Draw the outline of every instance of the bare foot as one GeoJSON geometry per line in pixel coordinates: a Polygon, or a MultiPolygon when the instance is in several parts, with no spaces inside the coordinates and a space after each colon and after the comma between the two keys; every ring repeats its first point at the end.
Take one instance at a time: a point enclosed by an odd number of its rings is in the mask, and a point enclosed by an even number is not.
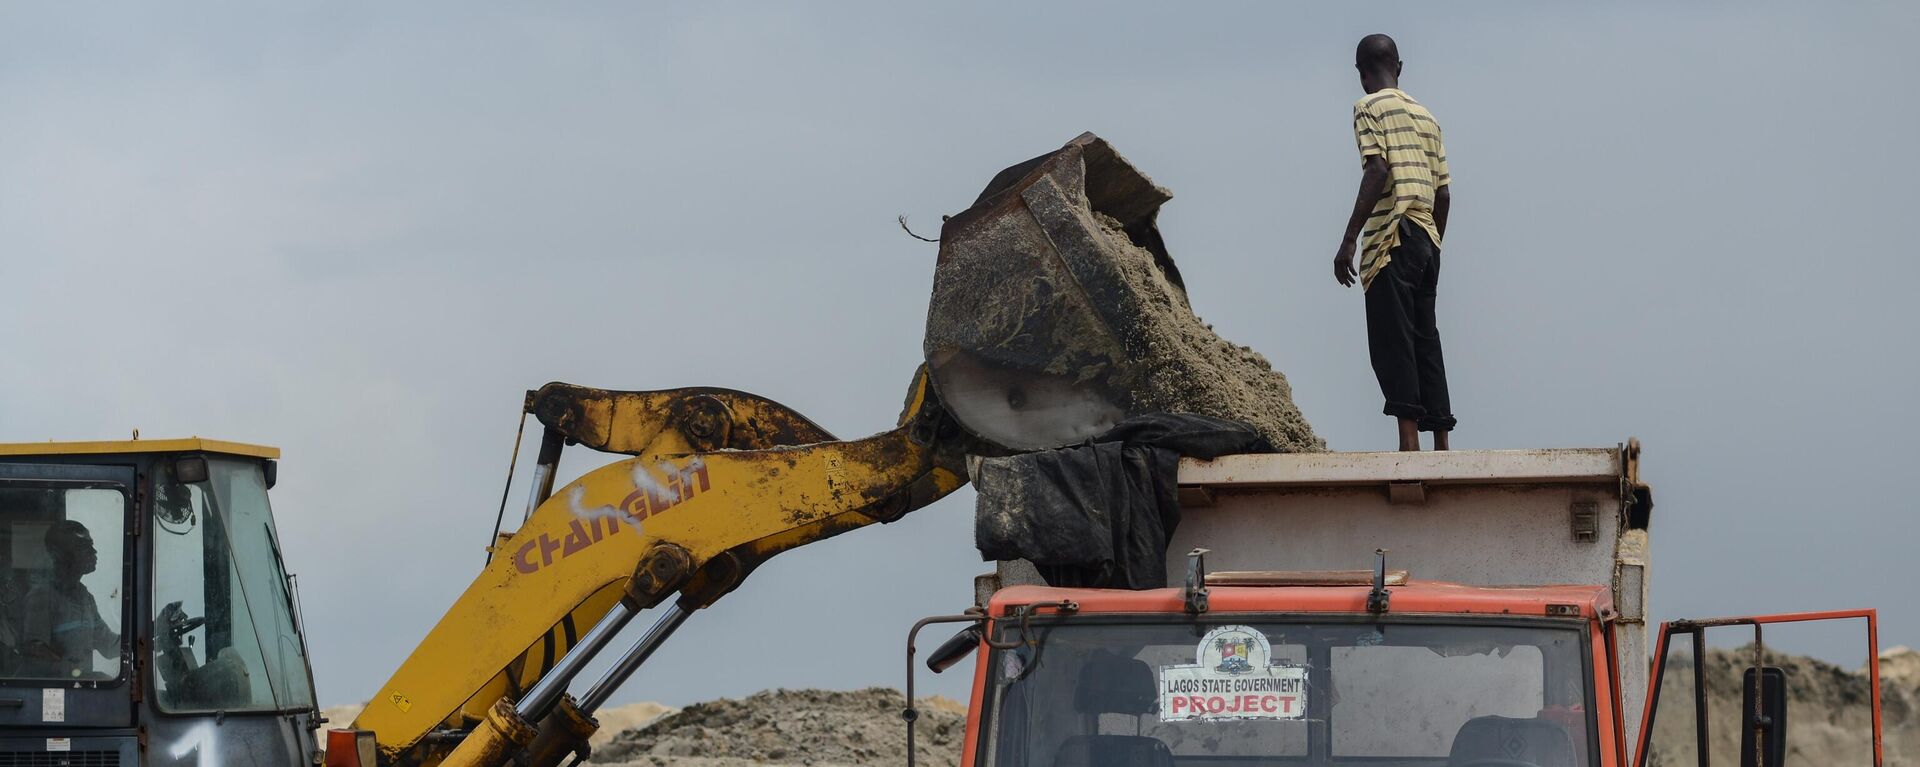
{"type": "Polygon", "coordinates": [[[1450,449],[1449,444],[1449,438],[1450,432],[1446,431],[1435,431],[1433,437],[1434,451],[1446,451],[1450,449]]]}
{"type": "Polygon", "coordinates": [[[1399,450],[1407,452],[1420,451],[1419,434],[1416,420],[1407,418],[1398,418],[1399,450]]]}

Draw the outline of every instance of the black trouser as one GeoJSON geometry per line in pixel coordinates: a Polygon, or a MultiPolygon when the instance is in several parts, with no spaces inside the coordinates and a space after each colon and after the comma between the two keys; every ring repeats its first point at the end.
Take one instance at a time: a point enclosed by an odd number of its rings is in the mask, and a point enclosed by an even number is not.
{"type": "Polygon", "coordinates": [[[1404,219],[1400,224],[1400,244],[1391,251],[1390,262],[1377,273],[1366,291],[1366,318],[1371,361],[1385,399],[1385,415],[1416,420],[1421,431],[1450,432],[1457,423],[1451,411],[1440,337],[1436,326],[1435,307],[1441,255],[1424,228],[1404,219]]]}

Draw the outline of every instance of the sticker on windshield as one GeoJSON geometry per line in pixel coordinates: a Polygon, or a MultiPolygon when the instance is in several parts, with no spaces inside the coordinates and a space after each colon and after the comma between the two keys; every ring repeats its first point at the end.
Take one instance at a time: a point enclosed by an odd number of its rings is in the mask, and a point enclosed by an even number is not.
{"type": "Polygon", "coordinates": [[[1259,631],[1245,626],[1228,625],[1210,630],[1195,649],[1196,664],[1163,666],[1159,670],[1159,720],[1164,721],[1295,720],[1306,717],[1306,668],[1274,663],[1268,639],[1259,631]]]}

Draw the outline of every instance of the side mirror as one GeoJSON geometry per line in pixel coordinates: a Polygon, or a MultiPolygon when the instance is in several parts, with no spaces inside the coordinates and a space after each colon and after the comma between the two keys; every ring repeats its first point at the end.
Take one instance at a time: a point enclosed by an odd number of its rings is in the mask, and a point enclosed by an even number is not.
{"type": "Polygon", "coordinates": [[[1746,724],[1741,742],[1741,767],[1779,767],[1784,764],[1787,739],[1787,696],[1786,675],[1782,667],[1748,667],[1744,672],[1742,706],[1746,724]]]}
{"type": "Polygon", "coordinates": [[[915,641],[920,631],[927,626],[938,623],[969,623],[968,627],[944,642],[929,655],[927,664],[932,671],[939,673],[965,657],[985,636],[983,626],[986,619],[985,613],[975,608],[963,614],[929,617],[916,622],[908,633],[906,651],[905,707],[900,712],[906,726],[907,767],[916,767],[915,723],[919,717],[915,694],[915,641]]]}
{"type": "Polygon", "coordinates": [[[926,666],[936,674],[943,672],[974,652],[983,639],[984,634],[979,624],[974,624],[958,632],[933,650],[927,657],[926,666]]]}

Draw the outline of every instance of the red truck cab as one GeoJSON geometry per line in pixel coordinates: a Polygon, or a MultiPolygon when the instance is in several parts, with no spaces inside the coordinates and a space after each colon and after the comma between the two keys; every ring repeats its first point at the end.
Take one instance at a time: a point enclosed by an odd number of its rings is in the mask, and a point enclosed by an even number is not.
{"type": "Polygon", "coordinates": [[[1625,733],[1614,654],[1612,594],[1601,586],[1493,588],[1413,580],[1387,588],[1385,610],[1371,611],[1365,573],[1262,573],[1269,585],[1208,586],[1205,612],[1190,612],[1185,588],[1130,591],[1019,586],[1000,590],[989,603],[994,641],[977,665],[963,765],[1243,764],[1464,765],[1618,765],[1625,733]]]}
{"type": "Polygon", "coordinates": [[[976,607],[967,614],[922,621],[974,623],[927,658],[937,672],[976,652],[962,767],[1145,767],[1263,765],[1390,767],[1626,767],[1630,765],[1787,765],[1788,722],[1822,714],[1793,699],[1794,682],[1769,659],[1759,628],[1788,622],[1864,619],[1872,688],[1872,765],[1880,764],[1876,618],[1873,610],[1670,622],[1651,643],[1646,624],[1652,491],[1640,479],[1637,443],[1612,448],[1434,453],[1340,453],[1234,456],[1180,467],[1182,519],[1168,553],[1169,588],[1134,590],[1047,587],[1029,562],[1005,562],[976,582],[976,607]],[[1709,682],[1701,659],[1752,636],[1729,675],[1743,702],[1708,708],[1709,682]],[[1649,746],[1642,734],[1658,731],[1666,741],[1649,746]]]}

